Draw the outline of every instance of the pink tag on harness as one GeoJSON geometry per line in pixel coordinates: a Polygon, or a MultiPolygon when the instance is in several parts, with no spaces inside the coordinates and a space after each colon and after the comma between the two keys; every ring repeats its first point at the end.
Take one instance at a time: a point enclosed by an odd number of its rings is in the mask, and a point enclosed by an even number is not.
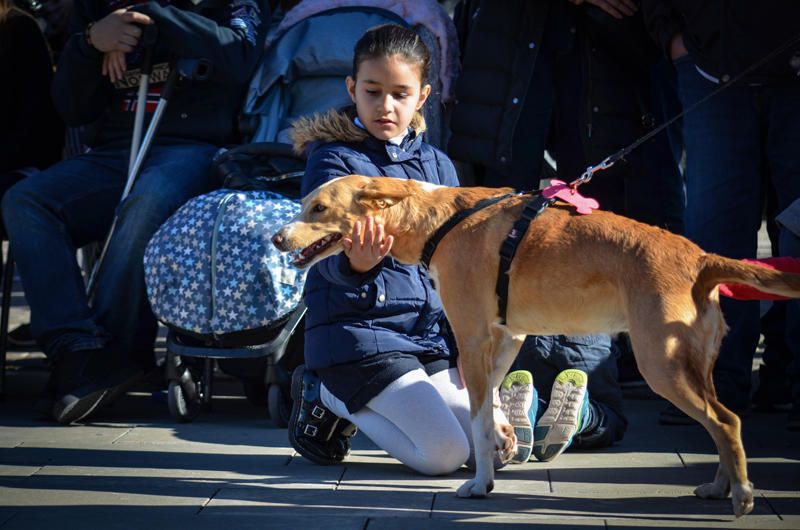
{"type": "Polygon", "coordinates": [[[565,182],[556,179],[552,179],[550,185],[542,190],[542,194],[545,199],[557,198],[574,206],[579,214],[591,214],[593,209],[599,208],[599,203],[594,199],[585,197],[578,193],[577,189],[569,187],[565,182]]]}

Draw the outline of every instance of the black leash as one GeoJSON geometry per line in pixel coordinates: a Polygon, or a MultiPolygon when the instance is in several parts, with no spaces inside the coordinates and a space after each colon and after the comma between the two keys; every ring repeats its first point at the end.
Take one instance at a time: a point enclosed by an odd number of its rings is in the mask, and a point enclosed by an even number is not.
{"type": "Polygon", "coordinates": [[[762,66],[800,41],[800,32],[783,44],[742,71],[726,82],[722,82],[717,88],[675,116],[627,146],[606,158],[597,165],[588,167],[580,177],[569,184],[573,189],[590,180],[595,172],[609,168],[635,149],[696,108],[762,66]]]}

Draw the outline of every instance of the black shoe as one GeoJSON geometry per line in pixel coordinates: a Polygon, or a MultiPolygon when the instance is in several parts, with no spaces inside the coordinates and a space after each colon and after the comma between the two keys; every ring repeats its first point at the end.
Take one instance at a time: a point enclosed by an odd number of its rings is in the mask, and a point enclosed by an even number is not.
{"type": "Polygon", "coordinates": [[[55,375],[56,398],[52,407],[52,416],[57,422],[67,425],[83,420],[91,414],[110,396],[116,396],[141,378],[143,374],[142,370],[128,366],[120,366],[114,362],[108,350],[98,349],[66,353],[55,365],[55,375]]]}
{"type": "Polygon", "coordinates": [[[50,374],[44,388],[35,401],[33,406],[34,410],[39,417],[50,419],[52,414],[53,406],[58,396],[57,379],[55,372],[55,370],[51,370],[50,374]]]}
{"type": "Polygon", "coordinates": [[[328,465],[340,463],[350,452],[350,439],[356,432],[355,425],[336,416],[322,404],[319,396],[320,382],[312,372],[305,369],[304,365],[300,365],[294,371],[292,377],[291,394],[293,405],[288,427],[289,440],[293,448],[304,457],[319,465],[328,465]]]}
{"type": "Polygon", "coordinates": [[[786,425],[786,429],[792,431],[800,431],[800,406],[796,405],[789,412],[787,421],[786,425]]]}
{"type": "Polygon", "coordinates": [[[790,407],[792,403],[792,396],[791,387],[785,370],[777,370],[766,365],[759,366],[759,383],[752,399],[754,405],[761,411],[773,411],[777,409],[786,409],[790,407]]]}
{"type": "Polygon", "coordinates": [[[31,333],[30,324],[23,324],[8,332],[7,339],[8,349],[19,349],[28,350],[32,348],[36,348],[37,344],[31,333]]]}

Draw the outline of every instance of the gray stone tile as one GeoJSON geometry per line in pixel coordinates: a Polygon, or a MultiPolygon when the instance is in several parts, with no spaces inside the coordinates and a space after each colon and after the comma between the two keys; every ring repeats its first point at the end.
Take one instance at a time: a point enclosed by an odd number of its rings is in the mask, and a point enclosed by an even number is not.
{"type": "Polygon", "coordinates": [[[45,480],[21,482],[13,486],[0,486],[0,505],[8,507],[23,508],[61,507],[68,506],[122,506],[126,507],[141,506],[195,506],[199,509],[217,490],[214,486],[204,485],[192,485],[178,489],[170,485],[162,485],[155,481],[140,479],[133,482],[92,480],[89,476],[80,480],[76,476],[63,480],[45,480]]]}
{"type": "MultiPolygon", "coordinates": [[[[556,528],[560,530],[569,530],[576,529],[583,530],[591,528],[604,528],[604,521],[600,519],[588,519],[565,517],[537,516],[517,517],[495,516],[476,516],[457,519],[433,519],[426,521],[424,525],[417,525],[428,530],[440,530],[502,528],[502,530],[548,530],[556,528]]],[[[372,518],[369,523],[368,530],[408,530],[409,525],[407,521],[401,518],[372,518]]]]}
{"type": "Polygon", "coordinates": [[[26,466],[8,465],[0,464],[0,477],[6,478],[7,477],[27,477],[37,472],[42,467],[38,466],[26,466]]]}
{"type": "Polygon", "coordinates": [[[212,515],[231,513],[245,514],[284,515],[303,513],[315,517],[341,516],[352,517],[401,517],[428,518],[430,514],[433,493],[421,491],[388,491],[381,489],[370,490],[353,488],[335,489],[335,487],[321,488],[316,484],[295,484],[291,488],[266,485],[259,488],[223,488],[202,511],[212,515]]]}

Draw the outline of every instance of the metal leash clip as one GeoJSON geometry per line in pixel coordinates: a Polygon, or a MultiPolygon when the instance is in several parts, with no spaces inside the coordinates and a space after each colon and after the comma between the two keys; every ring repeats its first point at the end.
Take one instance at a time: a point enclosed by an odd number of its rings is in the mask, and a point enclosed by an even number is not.
{"type": "Polygon", "coordinates": [[[597,165],[589,166],[579,178],[569,183],[568,186],[574,190],[580,185],[590,181],[594,173],[598,171],[604,170],[609,168],[620,159],[619,153],[615,153],[614,155],[610,155],[597,165]]]}

